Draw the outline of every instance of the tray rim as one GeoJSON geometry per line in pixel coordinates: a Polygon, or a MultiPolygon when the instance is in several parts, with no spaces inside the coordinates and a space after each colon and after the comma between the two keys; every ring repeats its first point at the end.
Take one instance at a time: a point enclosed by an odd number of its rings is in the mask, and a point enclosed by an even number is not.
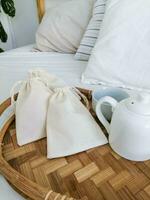
{"type": "MultiPolygon", "coordinates": [[[[68,197],[66,196],[49,189],[50,188],[43,187],[32,181],[27,178],[14,169],[5,159],[3,156],[2,149],[3,151],[3,140],[6,133],[7,135],[7,130],[8,128],[14,120],[15,119],[15,115],[13,114],[14,115],[8,118],[10,119],[7,119],[0,131],[0,173],[15,187],[20,191],[26,195],[34,200],[46,200],[50,199],[51,200],[55,200],[59,197],[60,200],[77,200],[76,198],[68,197]]],[[[11,99],[9,98],[3,102],[0,106],[0,117],[3,115],[4,111],[8,109],[10,107],[11,103],[11,99]]],[[[84,89],[80,89],[80,91],[89,95],[91,94],[91,90],[84,89]]],[[[88,199],[84,197],[79,199],[78,200],[83,200],[83,199],[87,200],[88,199]]]]}

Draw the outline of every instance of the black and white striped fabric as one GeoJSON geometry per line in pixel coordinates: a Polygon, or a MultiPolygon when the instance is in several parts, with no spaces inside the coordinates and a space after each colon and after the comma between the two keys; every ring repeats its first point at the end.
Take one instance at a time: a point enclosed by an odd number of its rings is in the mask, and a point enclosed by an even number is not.
{"type": "Polygon", "coordinates": [[[94,5],[93,11],[93,15],[88,25],[84,35],[82,39],[79,47],[75,55],[75,59],[80,60],[88,61],[92,50],[95,45],[101,26],[101,24],[103,20],[105,10],[105,6],[106,0],[97,0],[94,5]]]}

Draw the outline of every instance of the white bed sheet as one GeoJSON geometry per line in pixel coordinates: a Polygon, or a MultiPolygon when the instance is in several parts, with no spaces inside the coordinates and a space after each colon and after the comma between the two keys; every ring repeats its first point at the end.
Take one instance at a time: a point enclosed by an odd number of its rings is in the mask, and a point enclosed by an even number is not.
{"type": "Polygon", "coordinates": [[[28,52],[15,50],[14,52],[10,51],[6,53],[0,55],[0,102],[1,102],[8,97],[10,92],[11,88],[16,81],[25,79],[29,70],[29,69],[40,68],[47,70],[50,73],[54,74],[59,77],[66,81],[69,86],[75,86],[90,89],[94,89],[98,87],[99,86],[86,85],[81,83],[81,75],[85,68],[87,64],[87,62],[83,61],[78,61],[74,59],[74,54],[49,53],[33,52],[28,52]]]}

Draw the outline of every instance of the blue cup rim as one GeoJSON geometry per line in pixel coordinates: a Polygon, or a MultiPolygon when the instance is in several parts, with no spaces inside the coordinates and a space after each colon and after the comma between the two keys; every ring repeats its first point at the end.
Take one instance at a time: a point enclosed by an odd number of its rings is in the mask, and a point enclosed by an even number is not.
{"type": "MultiPolygon", "coordinates": [[[[130,95],[127,93],[128,92],[123,89],[114,87],[110,87],[112,88],[105,88],[97,89],[93,90],[92,95],[92,99],[96,102],[97,102],[102,98],[106,96],[110,96],[112,95],[107,94],[109,95],[105,94],[103,94],[104,90],[105,92],[109,91],[108,92],[110,91],[111,92],[115,91],[113,92],[117,92],[117,91],[122,93],[122,97],[124,93],[124,98],[123,96],[122,100],[129,97],[130,95]],[[97,93],[101,93],[101,95],[99,99],[96,98],[96,94],[99,94],[97,93]]],[[[116,97],[114,97],[112,96],[114,98],[116,97]]],[[[107,103],[106,105],[108,105],[107,103]]]]}

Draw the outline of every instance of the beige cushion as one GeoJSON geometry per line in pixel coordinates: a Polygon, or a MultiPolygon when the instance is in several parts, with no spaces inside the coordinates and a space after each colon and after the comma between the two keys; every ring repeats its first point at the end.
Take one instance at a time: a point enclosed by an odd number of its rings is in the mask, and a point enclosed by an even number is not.
{"type": "Polygon", "coordinates": [[[79,45],[87,25],[91,17],[94,0],[72,0],[59,5],[59,6],[55,7],[52,9],[48,9],[37,31],[36,36],[36,40],[37,48],[41,51],[55,51],[59,52],[72,53],[76,52],[77,49],[79,45]]]}

